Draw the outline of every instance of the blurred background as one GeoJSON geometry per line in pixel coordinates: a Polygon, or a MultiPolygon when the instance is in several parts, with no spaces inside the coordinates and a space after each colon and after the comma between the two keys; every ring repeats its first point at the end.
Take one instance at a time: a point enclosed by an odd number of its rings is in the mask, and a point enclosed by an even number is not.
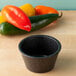
{"type": "Polygon", "coordinates": [[[11,5],[20,6],[24,4],[29,3],[33,5],[33,6],[40,5],[44,5],[54,7],[55,9],[62,10],[76,10],[76,0],[0,0],[0,9],[1,9],[6,5],[11,5]]]}

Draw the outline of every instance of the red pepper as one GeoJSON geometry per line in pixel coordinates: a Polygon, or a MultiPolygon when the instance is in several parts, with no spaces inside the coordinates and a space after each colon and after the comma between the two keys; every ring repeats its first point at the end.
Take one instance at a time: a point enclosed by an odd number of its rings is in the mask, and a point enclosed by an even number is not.
{"type": "Polygon", "coordinates": [[[11,5],[8,5],[4,7],[1,12],[3,16],[6,20],[8,22],[12,24],[20,29],[28,31],[31,31],[31,23],[29,19],[25,13],[19,8],[15,6],[11,5]]]}

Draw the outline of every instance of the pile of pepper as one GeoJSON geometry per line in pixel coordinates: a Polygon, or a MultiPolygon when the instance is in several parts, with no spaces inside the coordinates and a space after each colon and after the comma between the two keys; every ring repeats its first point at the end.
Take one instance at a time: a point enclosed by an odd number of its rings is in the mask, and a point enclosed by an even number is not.
{"type": "Polygon", "coordinates": [[[44,5],[39,5],[34,8],[31,4],[26,4],[24,5],[23,5],[19,7],[14,6],[12,5],[8,5],[3,8],[0,13],[0,33],[6,35],[11,35],[22,34],[36,30],[48,25],[49,24],[54,21],[58,19],[56,18],[62,17],[60,16],[59,15],[59,14],[57,10],[51,7],[43,6],[44,5]]]}

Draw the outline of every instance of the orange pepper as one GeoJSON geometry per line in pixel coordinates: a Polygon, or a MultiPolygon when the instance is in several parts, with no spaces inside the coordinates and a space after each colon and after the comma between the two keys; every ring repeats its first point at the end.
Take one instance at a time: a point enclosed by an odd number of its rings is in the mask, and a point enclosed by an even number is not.
{"type": "Polygon", "coordinates": [[[19,8],[15,6],[11,5],[9,5],[5,6],[2,10],[1,13],[4,18],[5,20],[6,18],[6,21],[19,28],[20,29],[28,31],[31,31],[31,23],[29,19],[25,13],[19,8]]]}
{"type": "Polygon", "coordinates": [[[40,15],[52,13],[55,14],[59,14],[57,10],[51,7],[43,6],[44,5],[39,5],[35,7],[36,13],[36,15],[40,15]]]}

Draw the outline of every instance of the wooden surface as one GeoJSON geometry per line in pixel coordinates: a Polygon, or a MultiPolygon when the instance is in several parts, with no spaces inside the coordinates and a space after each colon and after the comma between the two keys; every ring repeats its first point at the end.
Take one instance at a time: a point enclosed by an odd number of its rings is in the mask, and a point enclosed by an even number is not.
{"type": "Polygon", "coordinates": [[[76,76],[76,11],[63,11],[63,17],[59,20],[58,21],[56,24],[53,24],[49,25],[49,26],[37,31],[24,35],[16,36],[4,36],[0,35],[0,76],[76,76]],[[18,45],[20,41],[21,40],[26,37],[31,35],[35,35],[36,34],[40,34],[49,35],[55,37],[60,40],[60,41],[62,45],[62,49],[58,57],[55,67],[52,71],[45,73],[40,74],[31,72],[27,70],[25,66],[22,58],[20,53],[18,49],[18,45]]]}

